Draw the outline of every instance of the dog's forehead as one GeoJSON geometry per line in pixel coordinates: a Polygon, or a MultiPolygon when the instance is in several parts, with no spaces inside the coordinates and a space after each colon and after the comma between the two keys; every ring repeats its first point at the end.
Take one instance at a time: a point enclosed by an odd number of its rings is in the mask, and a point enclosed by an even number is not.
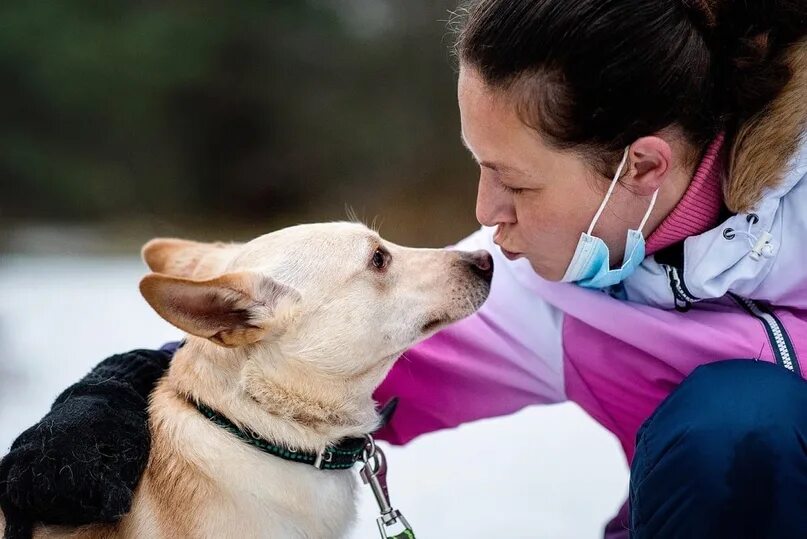
{"type": "Polygon", "coordinates": [[[332,271],[340,267],[350,268],[350,261],[363,262],[379,239],[377,234],[360,223],[336,222],[293,226],[263,235],[244,244],[232,264],[233,269],[247,270],[247,269],[268,271],[279,277],[283,276],[277,274],[297,273],[306,269],[313,271],[327,267],[332,271]]]}

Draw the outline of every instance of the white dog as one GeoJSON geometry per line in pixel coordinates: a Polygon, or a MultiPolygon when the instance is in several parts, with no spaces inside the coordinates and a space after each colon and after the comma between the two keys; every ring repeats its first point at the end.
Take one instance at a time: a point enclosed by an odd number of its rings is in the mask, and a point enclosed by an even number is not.
{"type": "Polygon", "coordinates": [[[244,244],[207,244],[171,239],[151,240],[142,251],[152,273],[142,280],[140,289],[147,302],[166,320],[189,334],[185,345],[177,351],[170,368],[152,393],[149,411],[152,442],[150,461],[135,494],[132,511],[116,524],[72,528],[39,526],[35,537],[83,537],[336,538],[345,536],[355,517],[356,473],[348,469],[356,454],[344,442],[374,431],[380,422],[371,394],[403,351],[435,331],[476,311],[488,296],[493,267],[489,253],[405,248],[382,240],[374,231],[353,222],[297,226],[271,233],[244,244]]]}

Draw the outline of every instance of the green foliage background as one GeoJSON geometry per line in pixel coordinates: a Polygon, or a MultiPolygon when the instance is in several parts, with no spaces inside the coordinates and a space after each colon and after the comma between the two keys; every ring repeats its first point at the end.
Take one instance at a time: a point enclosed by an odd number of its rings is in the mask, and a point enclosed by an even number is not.
{"type": "Polygon", "coordinates": [[[460,145],[453,62],[448,51],[451,40],[445,22],[455,3],[442,0],[274,0],[203,1],[99,0],[37,1],[4,0],[0,7],[0,224],[6,229],[32,223],[126,224],[157,233],[172,232],[215,237],[236,229],[260,231],[300,221],[342,219],[348,204],[361,216],[380,216],[385,234],[397,240],[433,244],[449,243],[473,228],[474,168],[460,145]]]}

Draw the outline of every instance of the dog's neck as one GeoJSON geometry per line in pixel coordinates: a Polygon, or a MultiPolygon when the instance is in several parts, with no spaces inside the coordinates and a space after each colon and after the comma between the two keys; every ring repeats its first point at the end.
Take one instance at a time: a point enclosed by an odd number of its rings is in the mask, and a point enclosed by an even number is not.
{"type": "Polygon", "coordinates": [[[361,436],[376,429],[379,422],[371,392],[387,372],[394,358],[381,362],[374,368],[350,378],[324,375],[300,361],[277,357],[280,352],[269,345],[247,349],[227,349],[201,339],[190,338],[185,346],[177,351],[166,379],[179,397],[207,405],[240,426],[248,429],[268,440],[310,451],[320,451],[344,438],[361,436]]]}

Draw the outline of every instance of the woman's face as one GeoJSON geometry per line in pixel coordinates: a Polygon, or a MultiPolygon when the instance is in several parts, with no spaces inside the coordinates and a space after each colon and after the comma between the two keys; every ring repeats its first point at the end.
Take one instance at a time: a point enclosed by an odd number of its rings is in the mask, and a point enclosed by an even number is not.
{"type": "MultiPolygon", "coordinates": [[[[507,257],[513,259],[521,257],[528,259],[536,273],[549,280],[559,280],[563,277],[578,243],[581,233],[586,231],[604,196],[610,180],[596,173],[582,157],[572,152],[552,149],[542,141],[540,135],[521,121],[513,104],[504,93],[498,93],[486,86],[473,69],[461,67],[458,90],[463,140],[480,167],[476,214],[480,224],[497,227],[495,241],[507,257]]],[[[612,266],[622,260],[627,230],[638,226],[647,207],[647,200],[618,185],[594,231],[609,246],[612,266]]]]}

